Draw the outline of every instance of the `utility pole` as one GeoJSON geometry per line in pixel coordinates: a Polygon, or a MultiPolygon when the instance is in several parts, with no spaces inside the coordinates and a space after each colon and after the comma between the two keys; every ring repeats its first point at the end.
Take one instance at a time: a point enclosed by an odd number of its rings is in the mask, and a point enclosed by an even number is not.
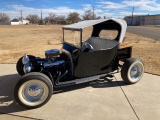
{"type": "Polygon", "coordinates": [[[93,8],[93,19],[92,17],[93,21],[95,18],[95,16],[94,11],[95,11],[94,8],[95,10],[94,5],[94,0],[91,0],[93,8]]]}
{"type": "Polygon", "coordinates": [[[41,13],[41,20],[39,22],[40,25],[43,25],[43,21],[42,10],[41,13]]]}
{"type": "Polygon", "coordinates": [[[23,18],[22,14],[22,10],[20,11],[21,17],[21,21],[23,26],[23,21],[22,18],[23,20],[22,16],[23,18]]]}
{"type": "Polygon", "coordinates": [[[131,26],[133,25],[133,19],[134,7],[133,7],[132,11],[132,15],[131,26]]]}
{"type": "Polygon", "coordinates": [[[42,10],[41,13],[41,22],[43,18],[42,17],[42,10]]]}

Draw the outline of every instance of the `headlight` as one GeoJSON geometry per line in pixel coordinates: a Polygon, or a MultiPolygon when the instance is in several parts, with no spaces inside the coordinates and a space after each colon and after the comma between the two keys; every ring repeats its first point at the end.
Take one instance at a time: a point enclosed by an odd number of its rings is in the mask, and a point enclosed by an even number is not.
{"type": "Polygon", "coordinates": [[[29,57],[28,58],[27,54],[25,54],[22,59],[22,63],[24,64],[23,70],[25,74],[26,73],[30,72],[32,68],[31,69],[29,57]]]}
{"type": "Polygon", "coordinates": [[[22,59],[22,63],[25,64],[27,64],[29,62],[29,58],[26,53],[22,59]]]}
{"type": "Polygon", "coordinates": [[[25,65],[24,65],[23,69],[24,73],[27,73],[31,71],[31,66],[25,65]]]}

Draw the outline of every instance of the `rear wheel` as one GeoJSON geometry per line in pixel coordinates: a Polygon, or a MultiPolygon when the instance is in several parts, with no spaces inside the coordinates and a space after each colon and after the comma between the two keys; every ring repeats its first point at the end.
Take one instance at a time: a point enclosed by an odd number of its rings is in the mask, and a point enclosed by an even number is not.
{"type": "Polygon", "coordinates": [[[126,60],[122,67],[121,74],[122,79],[127,83],[129,84],[133,84],[138,82],[142,77],[144,72],[144,67],[143,62],[139,59],[135,58],[131,58],[127,60],[126,60]]]}
{"type": "MultiPolygon", "coordinates": [[[[25,73],[23,69],[24,65],[23,66],[22,59],[24,57],[21,57],[18,61],[16,65],[17,72],[18,72],[22,77],[25,73]]],[[[36,56],[28,55],[29,59],[35,59],[35,57],[36,56]]]]}
{"type": "Polygon", "coordinates": [[[49,78],[45,75],[41,73],[31,72],[33,73],[29,73],[23,76],[22,78],[17,84],[15,88],[14,95],[15,93],[15,98],[19,104],[27,108],[29,108],[31,109],[40,107],[48,102],[51,97],[53,90],[53,85],[49,78]]]}

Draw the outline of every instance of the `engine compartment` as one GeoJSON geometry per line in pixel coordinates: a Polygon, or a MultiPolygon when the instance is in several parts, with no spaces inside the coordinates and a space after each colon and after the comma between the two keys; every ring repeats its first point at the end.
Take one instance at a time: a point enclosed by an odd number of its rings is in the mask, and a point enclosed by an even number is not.
{"type": "Polygon", "coordinates": [[[53,49],[45,51],[45,58],[35,57],[31,57],[31,55],[27,55],[23,56],[21,61],[23,65],[23,70],[25,75],[26,74],[32,72],[39,72],[44,74],[48,76],[55,84],[56,85],[62,82],[66,81],[72,77],[73,75],[73,65],[71,55],[67,50],[62,49],[61,52],[57,49],[53,49]]]}

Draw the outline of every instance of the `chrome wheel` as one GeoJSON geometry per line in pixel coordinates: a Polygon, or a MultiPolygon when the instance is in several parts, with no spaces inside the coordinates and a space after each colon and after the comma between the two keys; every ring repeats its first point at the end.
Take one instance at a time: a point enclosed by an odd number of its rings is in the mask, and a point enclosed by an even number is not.
{"type": "Polygon", "coordinates": [[[130,73],[130,75],[132,79],[137,79],[135,78],[139,77],[141,70],[140,72],[140,67],[137,65],[136,65],[132,67],[130,73]]]}
{"type": "Polygon", "coordinates": [[[144,72],[144,68],[142,63],[140,62],[137,62],[133,63],[130,67],[128,71],[128,78],[131,80],[129,81],[135,82],[139,81],[141,78],[144,72]]]}
{"type": "Polygon", "coordinates": [[[49,92],[48,86],[42,81],[38,80],[34,79],[36,80],[30,80],[22,84],[18,92],[18,95],[21,101],[25,104],[29,106],[36,106],[42,103],[47,99],[49,92]]]}

